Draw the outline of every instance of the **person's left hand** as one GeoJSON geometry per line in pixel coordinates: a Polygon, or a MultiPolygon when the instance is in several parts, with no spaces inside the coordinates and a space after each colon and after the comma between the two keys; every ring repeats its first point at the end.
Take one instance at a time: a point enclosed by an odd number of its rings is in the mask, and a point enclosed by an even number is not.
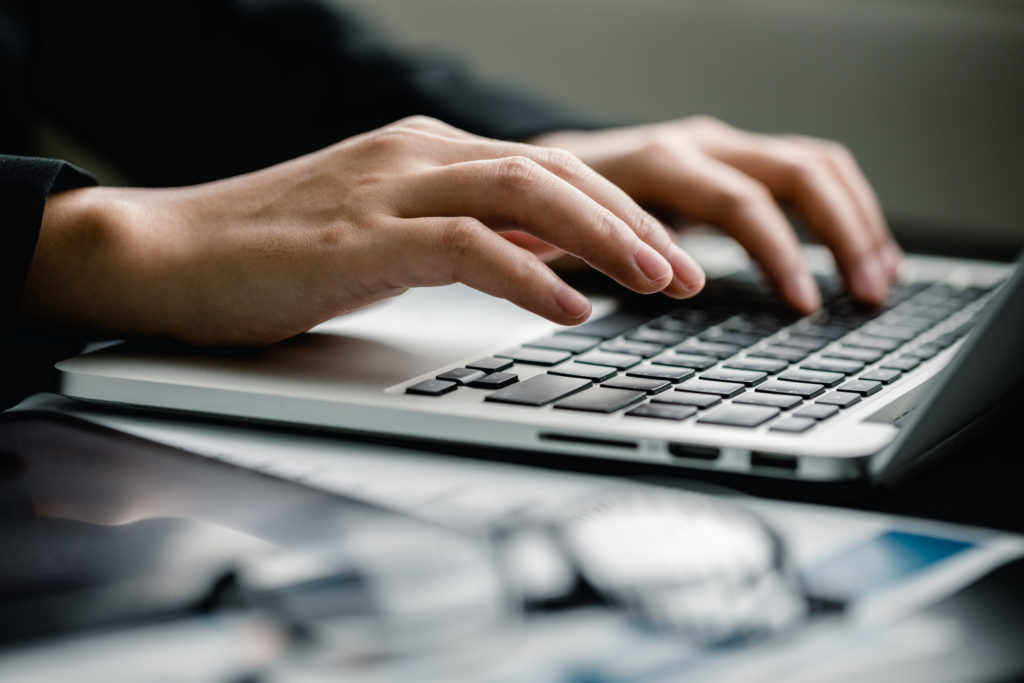
{"type": "Polygon", "coordinates": [[[568,131],[545,134],[530,141],[535,144],[567,149],[629,193],[636,201],[717,226],[733,236],[752,256],[790,304],[806,314],[820,307],[820,293],[806,266],[796,234],[777,202],[790,202],[816,237],[832,251],[838,268],[852,296],[867,303],[882,304],[899,269],[903,257],[886,224],[876,196],[850,152],[838,143],[808,137],[763,135],[742,131],[709,117],[695,117],[663,123],[595,131],[568,131]]]}

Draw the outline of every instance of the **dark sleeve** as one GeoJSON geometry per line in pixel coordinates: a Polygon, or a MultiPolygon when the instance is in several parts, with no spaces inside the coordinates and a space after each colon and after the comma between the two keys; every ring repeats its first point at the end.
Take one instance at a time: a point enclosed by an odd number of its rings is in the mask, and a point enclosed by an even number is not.
{"type": "Polygon", "coordinates": [[[224,177],[279,162],[413,114],[430,115],[461,128],[490,137],[519,140],[554,129],[592,127],[593,123],[503,87],[479,83],[450,63],[399,55],[358,19],[311,0],[101,0],[40,0],[38,22],[41,38],[36,82],[40,104],[121,164],[143,184],[177,185],[224,177]]]}
{"type": "Polygon", "coordinates": [[[0,155],[0,211],[4,212],[0,225],[0,326],[0,387],[3,391],[0,404],[6,407],[11,401],[24,393],[19,387],[30,373],[28,366],[33,364],[24,347],[38,346],[25,342],[25,338],[18,334],[18,316],[26,278],[37,240],[44,206],[49,194],[70,188],[93,184],[91,177],[72,165],[59,160],[0,155]],[[17,363],[10,362],[16,357],[17,363]]]}

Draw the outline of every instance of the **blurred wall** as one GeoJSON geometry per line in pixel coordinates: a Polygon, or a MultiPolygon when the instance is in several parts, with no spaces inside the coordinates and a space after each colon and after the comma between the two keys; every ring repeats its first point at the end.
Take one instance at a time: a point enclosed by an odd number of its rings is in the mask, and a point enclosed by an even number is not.
{"type": "Polygon", "coordinates": [[[1024,2],[1009,0],[335,0],[362,11],[411,48],[460,55],[483,74],[531,86],[537,92],[602,117],[627,120],[656,120],[694,113],[712,114],[739,126],[766,132],[801,132],[839,139],[852,148],[872,180],[901,239],[910,247],[994,256],[1008,256],[1024,239],[1024,2]]]}

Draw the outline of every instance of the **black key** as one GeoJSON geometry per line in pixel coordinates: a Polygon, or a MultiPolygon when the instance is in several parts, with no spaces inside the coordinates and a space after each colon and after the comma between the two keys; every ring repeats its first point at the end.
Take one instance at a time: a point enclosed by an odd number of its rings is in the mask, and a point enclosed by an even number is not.
{"type": "Polygon", "coordinates": [[[548,370],[550,374],[581,378],[589,379],[595,381],[602,381],[614,376],[618,372],[613,368],[605,366],[587,364],[574,362],[570,362],[548,370]]]}
{"type": "Polygon", "coordinates": [[[676,366],[696,369],[697,370],[704,370],[716,364],[718,360],[708,357],[689,354],[673,354],[654,358],[651,362],[656,364],[676,366]]]}
{"type": "Polygon", "coordinates": [[[812,324],[807,326],[803,329],[808,335],[834,341],[846,335],[848,331],[846,328],[837,325],[819,324],[812,324]]]}
{"type": "Polygon", "coordinates": [[[542,406],[560,399],[587,388],[592,384],[589,380],[546,374],[541,374],[499,390],[486,396],[484,400],[496,402],[530,406],[542,406]]]}
{"type": "Polygon", "coordinates": [[[569,358],[572,354],[565,351],[522,347],[497,354],[499,356],[513,359],[514,361],[522,363],[548,366],[557,364],[569,358]]]}
{"type": "Polygon", "coordinates": [[[767,373],[758,371],[735,369],[720,368],[706,371],[700,374],[700,379],[712,380],[726,382],[735,382],[749,386],[754,386],[766,380],[767,373]]]}
{"type": "Polygon", "coordinates": [[[799,382],[793,382],[778,380],[772,380],[761,385],[757,389],[758,392],[776,393],[799,396],[805,399],[809,399],[819,395],[824,392],[824,387],[818,384],[799,382]]]}
{"type": "Polygon", "coordinates": [[[687,337],[698,334],[706,328],[707,324],[697,324],[685,321],[669,316],[664,316],[648,323],[650,327],[660,330],[682,334],[687,337]]]}
{"type": "Polygon", "coordinates": [[[745,357],[730,360],[723,363],[724,367],[762,372],[771,374],[783,370],[789,366],[789,362],[783,360],[764,358],[745,357]]]}
{"type": "Polygon", "coordinates": [[[819,384],[830,388],[838,384],[845,379],[845,374],[835,372],[795,369],[781,374],[778,378],[785,381],[812,383],[819,384]]]}
{"type": "Polygon", "coordinates": [[[940,346],[928,343],[906,351],[906,355],[917,357],[926,360],[932,358],[942,350],[940,346]]]}
{"type": "Polygon", "coordinates": [[[828,350],[824,355],[829,358],[836,358],[848,360],[856,360],[868,363],[874,363],[884,355],[883,351],[872,349],[842,346],[841,348],[828,350]]]}
{"type": "Polygon", "coordinates": [[[882,363],[880,367],[888,369],[894,369],[906,372],[915,369],[921,362],[921,358],[905,355],[896,358],[887,360],[882,363]]]}
{"type": "Polygon", "coordinates": [[[678,421],[690,417],[699,411],[696,407],[684,405],[676,405],[664,403],[649,403],[637,407],[626,412],[625,415],[639,417],[653,418],[678,421]]]}
{"type": "Polygon", "coordinates": [[[839,387],[839,391],[856,393],[865,396],[870,396],[880,391],[882,387],[882,382],[865,380],[852,380],[839,387]]]}
{"type": "Polygon", "coordinates": [[[875,349],[887,352],[893,351],[903,345],[902,340],[886,337],[873,336],[865,334],[856,334],[850,336],[843,340],[843,347],[854,347],[870,349],[875,349]]]}
{"type": "Polygon", "coordinates": [[[704,356],[709,356],[721,359],[730,357],[742,349],[737,346],[729,344],[695,341],[697,342],[687,342],[676,348],[681,353],[691,353],[704,356]]]}
{"type": "Polygon", "coordinates": [[[822,358],[824,359],[818,359],[805,361],[800,364],[801,368],[811,370],[849,374],[856,373],[864,367],[865,363],[859,360],[851,360],[822,358]]]}
{"type": "Polygon", "coordinates": [[[884,384],[888,384],[899,378],[902,374],[899,370],[888,368],[877,368],[861,375],[859,379],[882,382],[884,384]]]}
{"type": "Polygon", "coordinates": [[[636,367],[626,372],[626,376],[654,379],[662,379],[667,380],[673,383],[678,383],[694,375],[695,371],[689,368],[651,365],[653,366],[636,367]]]}
{"type": "Polygon", "coordinates": [[[752,428],[764,423],[774,417],[781,411],[777,408],[763,406],[741,405],[725,405],[702,415],[697,421],[701,423],[752,428]]]}
{"type": "Polygon", "coordinates": [[[644,358],[648,358],[662,352],[665,348],[661,345],[643,342],[631,341],[617,339],[601,344],[601,350],[614,353],[637,355],[644,358]]]}
{"type": "Polygon", "coordinates": [[[645,327],[625,335],[628,340],[656,344],[663,346],[672,346],[681,343],[687,339],[689,335],[684,333],[661,330],[645,327]]]}
{"type": "Polygon", "coordinates": [[[760,349],[749,351],[749,356],[761,357],[784,360],[790,362],[797,362],[803,360],[810,352],[806,350],[789,347],[775,345],[760,349]]]}
{"type": "Polygon", "coordinates": [[[890,338],[898,340],[902,342],[906,342],[916,337],[922,332],[922,328],[918,326],[910,326],[902,324],[884,324],[878,323],[867,327],[863,331],[868,334],[878,337],[890,338]]]}
{"type": "Polygon", "coordinates": [[[473,369],[465,368],[454,368],[438,375],[435,379],[455,382],[462,385],[466,385],[475,380],[483,377],[486,373],[480,370],[473,369]]]}
{"type": "Polygon", "coordinates": [[[803,335],[798,335],[794,334],[776,343],[780,345],[810,351],[815,351],[819,350],[828,344],[831,340],[803,335]]]}
{"type": "Polygon", "coordinates": [[[724,331],[719,328],[715,328],[700,335],[700,339],[705,342],[720,343],[741,347],[748,347],[760,341],[763,337],[759,335],[738,332],[724,331]]]}
{"type": "Polygon", "coordinates": [[[554,408],[591,412],[610,413],[633,404],[646,396],[645,392],[601,387],[594,387],[575,394],[555,404],[554,408]]]}
{"type": "Polygon", "coordinates": [[[657,394],[671,387],[671,382],[667,380],[661,379],[639,378],[626,376],[627,377],[618,377],[603,383],[602,386],[609,388],[613,388],[644,392],[648,394],[657,394]]]}
{"type": "Polygon", "coordinates": [[[601,339],[597,337],[565,333],[557,334],[525,344],[528,347],[533,347],[568,351],[574,353],[579,353],[591,349],[601,342],[601,339]]]}
{"type": "Polygon", "coordinates": [[[601,318],[584,323],[573,328],[573,334],[599,337],[603,339],[611,339],[640,326],[647,321],[647,317],[625,312],[617,312],[601,318]]]}
{"type": "Polygon", "coordinates": [[[518,377],[515,373],[505,372],[494,372],[472,381],[469,386],[482,389],[500,389],[515,383],[518,381],[518,377]]]}
{"type": "Polygon", "coordinates": [[[806,431],[817,424],[817,420],[810,418],[806,418],[791,416],[783,419],[775,423],[769,427],[769,431],[776,431],[792,433],[801,433],[806,431]]]}
{"type": "Polygon", "coordinates": [[[486,372],[492,372],[504,370],[511,367],[514,363],[510,360],[504,358],[490,357],[481,359],[467,364],[467,368],[482,370],[486,372]]]}
{"type": "Polygon", "coordinates": [[[691,379],[681,384],[677,390],[711,394],[726,397],[731,397],[737,395],[745,389],[743,384],[728,382],[723,382],[699,379],[691,379]]]}
{"type": "Polygon", "coordinates": [[[832,391],[819,398],[816,403],[821,404],[838,406],[840,408],[846,408],[860,401],[862,397],[856,393],[840,391],[832,391]]]}
{"type": "Polygon", "coordinates": [[[758,392],[747,392],[733,400],[733,403],[770,406],[777,407],[783,409],[789,409],[802,402],[802,400],[799,396],[758,392]]]}
{"type": "Polygon", "coordinates": [[[419,395],[432,396],[437,396],[445,394],[455,390],[459,386],[456,382],[434,379],[422,381],[414,385],[407,387],[406,393],[419,395]]]}
{"type": "Polygon", "coordinates": [[[819,403],[813,403],[805,406],[793,413],[794,417],[809,418],[819,420],[826,419],[838,413],[840,408],[836,405],[832,405],[819,403]]]}
{"type": "Polygon", "coordinates": [[[675,391],[665,392],[654,396],[651,401],[655,403],[667,403],[694,406],[698,408],[706,408],[720,403],[722,399],[718,396],[711,394],[705,394],[682,391],[677,389],[675,391]]]}
{"type": "Polygon", "coordinates": [[[628,354],[615,353],[598,350],[594,350],[577,357],[576,360],[581,363],[600,365],[612,367],[622,370],[635,366],[643,360],[640,356],[628,354]]]}

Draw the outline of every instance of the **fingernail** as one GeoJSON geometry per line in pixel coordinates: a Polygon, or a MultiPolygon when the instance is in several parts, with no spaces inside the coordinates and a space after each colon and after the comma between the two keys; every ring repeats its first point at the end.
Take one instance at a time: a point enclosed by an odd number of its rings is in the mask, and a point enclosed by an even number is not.
{"type": "Polygon", "coordinates": [[[588,316],[591,310],[591,306],[586,297],[576,290],[568,286],[563,284],[555,294],[554,298],[559,307],[574,320],[581,320],[588,316]]]}
{"type": "Polygon", "coordinates": [[[649,245],[647,243],[638,240],[638,245],[634,254],[634,261],[638,267],[648,279],[654,282],[664,279],[671,272],[671,267],[668,262],[649,245]]]}
{"type": "Polygon", "coordinates": [[[882,264],[872,256],[858,261],[851,272],[851,289],[855,297],[868,302],[878,304],[883,303],[888,289],[888,277],[884,274],[882,264]]]}
{"type": "Polygon", "coordinates": [[[674,243],[669,250],[668,259],[675,277],[674,283],[678,283],[685,296],[692,296],[701,290],[704,286],[706,278],[703,270],[692,257],[674,243]]]}
{"type": "Polygon", "coordinates": [[[806,271],[801,270],[790,275],[783,285],[784,293],[787,299],[802,312],[810,313],[820,308],[821,304],[821,296],[817,284],[811,275],[806,271]]]}

